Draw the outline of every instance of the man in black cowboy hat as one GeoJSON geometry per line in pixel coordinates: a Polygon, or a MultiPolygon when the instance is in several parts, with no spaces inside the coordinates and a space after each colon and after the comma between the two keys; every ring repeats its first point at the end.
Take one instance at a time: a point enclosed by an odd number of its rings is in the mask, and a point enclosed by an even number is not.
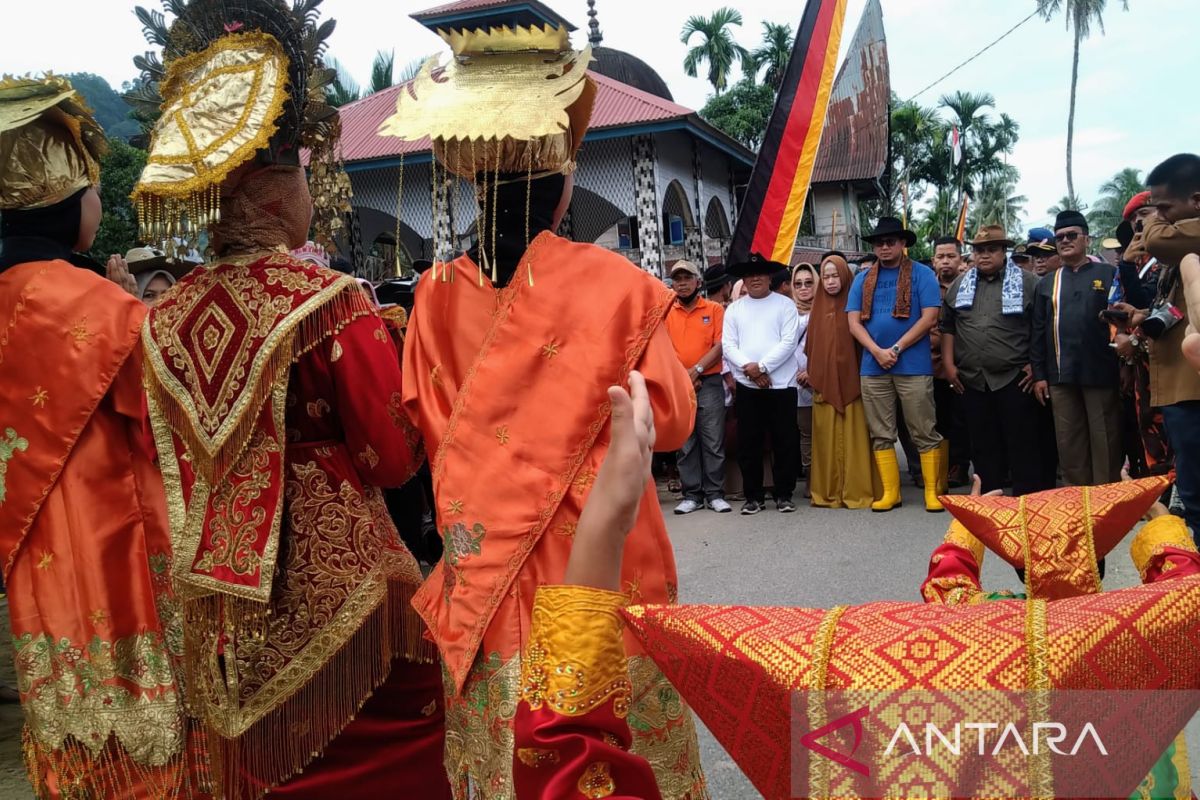
{"type": "Polygon", "coordinates": [[[942,297],[936,275],[929,266],[911,261],[905,250],[916,242],[916,236],[895,217],[882,217],[871,235],[862,237],[872,245],[879,262],[856,276],[848,297],[847,308],[850,331],[863,347],[861,370],[862,397],[872,440],[872,447],[884,488],[884,496],[872,505],[873,511],[886,512],[900,505],[899,470],[895,449],[897,434],[896,404],[899,399],[908,431],[920,455],[927,511],[936,512],[944,510],[937,498],[943,482],[945,460],[941,435],[937,432],[933,392],[933,368],[930,334],[937,322],[942,297]]]}
{"type": "Polygon", "coordinates": [[[1006,471],[1011,470],[1014,496],[1055,488],[1052,479],[1047,486],[1038,448],[1029,446],[1029,433],[1036,428],[1040,407],[1031,397],[1030,328],[1034,299],[1040,279],[1007,260],[1007,250],[1013,243],[1000,225],[984,226],[970,243],[977,265],[953,282],[947,292],[941,316],[941,342],[943,361],[951,388],[963,397],[970,429],[970,452],[986,493],[1003,487],[1006,471]]]}
{"type": "Polygon", "coordinates": [[[1078,211],[1067,210],[1058,214],[1055,225],[1055,243],[1062,266],[1041,280],[1036,295],[1033,317],[1031,350],[1035,397],[1040,403],[1052,402],[1059,456],[1067,484],[1077,486],[1100,485],[1119,481],[1123,457],[1118,355],[1110,345],[1110,327],[1099,315],[1106,310],[1115,272],[1112,266],[1089,259],[1089,229],[1087,219],[1078,211]]]}
{"type": "Polygon", "coordinates": [[[741,513],[750,516],[764,511],[763,462],[766,437],[771,437],[775,502],[778,510],[785,513],[794,512],[796,507],[792,499],[797,480],[798,429],[796,423],[798,365],[795,354],[799,337],[800,319],[793,300],[771,290],[771,275],[786,267],[753,253],[746,261],[734,264],[729,271],[731,275],[743,279],[747,295],[726,309],[722,342],[724,357],[730,363],[736,382],[735,411],[738,428],[738,457],[743,479],[746,500],[741,513]]]}

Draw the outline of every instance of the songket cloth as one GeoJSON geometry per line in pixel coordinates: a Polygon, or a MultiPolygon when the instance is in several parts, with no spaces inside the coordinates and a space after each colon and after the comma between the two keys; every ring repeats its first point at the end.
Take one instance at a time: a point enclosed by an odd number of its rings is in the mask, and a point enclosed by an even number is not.
{"type": "Polygon", "coordinates": [[[169,580],[170,546],[165,502],[143,410],[141,353],[136,346],[146,307],[111,283],[60,260],[15,265],[0,275],[0,560],[7,589],[18,687],[25,716],[24,751],[32,787],[38,798],[192,798],[209,796],[203,739],[187,718],[180,687],[182,644],[178,604],[169,580]]]}
{"type": "Polygon", "coordinates": [[[825,402],[819,395],[814,398],[813,415],[813,458],[809,481],[812,505],[818,507],[859,509],[869,507],[875,498],[882,495],[878,472],[874,464],[866,418],[861,398],[847,404],[844,413],[839,413],[833,405],[825,402]]]}
{"type": "Polygon", "coordinates": [[[150,414],[162,459],[174,548],[174,576],[184,604],[184,633],[190,705],[204,721],[219,785],[227,798],[256,797],[275,787],[286,797],[379,797],[408,779],[426,786],[421,796],[443,797],[445,781],[438,768],[443,707],[427,676],[433,651],[409,602],[422,577],[416,561],[401,543],[378,487],[403,485],[421,463],[419,435],[402,411],[400,360],[389,332],[353,279],[275,252],[201,268],[188,275],[149,315],[144,329],[150,414]],[[383,704],[369,700],[376,690],[387,696],[412,692],[405,700],[383,704]],[[393,767],[391,776],[366,765],[393,767]]]}
{"type": "MultiPolygon", "coordinates": [[[[524,647],[537,586],[562,581],[578,519],[610,442],[608,386],[624,383],[633,368],[644,373],[656,419],[659,450],[677,450],[688,437],[695,414],[695,395],[662,323],[674,297],[660,282],[609,251],[570,242],[545,231],[533,239],[509,285],[498,290],[467,255],[435,267],[419,281],[405,345],[404,405],[424,436],[432,470],[438,518],[446,553],[414,600],[444,658],[447,694],[447,767],[458,798],[471,789],[493,800],[512,798],[513,730],[524,647]]],[[[630,716],[634,749],[653,763],[664,798],[706,797],[693,723],[686,706],[652,661],[630,640],[629,667],[633,688],[630,716]]],[[[622,569],[622,591],[635,602],[674,603],[677,598],[675,563],[653,484],[648,482],[637,522],[627,540],[622,569]]]]}

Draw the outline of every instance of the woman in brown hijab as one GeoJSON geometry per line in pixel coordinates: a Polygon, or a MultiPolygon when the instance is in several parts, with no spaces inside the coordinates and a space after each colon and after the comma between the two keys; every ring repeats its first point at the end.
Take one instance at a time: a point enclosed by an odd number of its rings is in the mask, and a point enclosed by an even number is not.
{"type": "Polygon", "coordinates": [[[831,254],[823,260],[809,324],[806,349],[808,360],[808,381],[813,391],[813,446],[810,485],[813,506],[857,509],[869,507],[879,491],[871,454],[869,436],[861,398],[859,375],[860,349],[850,333],[845,308],[852,278],[846,259],[831,254]]]}

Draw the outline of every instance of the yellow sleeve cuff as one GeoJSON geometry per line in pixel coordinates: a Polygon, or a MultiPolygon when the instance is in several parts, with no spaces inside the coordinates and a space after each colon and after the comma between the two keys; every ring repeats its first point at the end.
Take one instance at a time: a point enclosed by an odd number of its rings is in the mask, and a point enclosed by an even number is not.
{"type": "Polygon", "coordinates": [[[978,566],[982,567],[985,549],[983,543],[977,538],[958,520],[954,518],[951,522],[945,537],[944,542],[958,545],[970,551],[974,557],[978,566]]]}
{"type": "Polygon", "coordinates": [[[522,663],[522,697],[535,711],[544,705],[563,716],[582,716],[612,699],[615,714],[621,719],[628,714],[631,690],[623,638],[623,622],[618,612],[628,603],[624,594],[577,586],[544,586],[538,589],[534,604],[530,637],[522,663]]]}
{"type": "Polygon", "coordinates": [[[1163,551],[1163,547],[1170,546],[1196,553],[1196,547],[1184,520],[1175,515],[1164,515],[1151,520],[1145,524],[1135,537],[1131,545],[1131,557],[1144,583],[1146,577],[1146,573],[1152,559],[1163,551]]]}

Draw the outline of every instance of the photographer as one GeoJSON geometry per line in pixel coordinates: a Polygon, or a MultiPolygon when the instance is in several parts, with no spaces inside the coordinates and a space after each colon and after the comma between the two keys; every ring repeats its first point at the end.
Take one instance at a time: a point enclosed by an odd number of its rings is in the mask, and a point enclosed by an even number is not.
{"type": "Polygon", "coordinates": [[[1155,404],[1162,407],[1168,437],[1175,454],[1177,492],[1185,507],[1185,518],[1195,537],[1200,537],[1200,376],[1184,357],[1181,347],[1186,332],[1188,307],[1180,275],[1180,262],[1189,254],[1200,253],[1200,155],[1180,154],[1168,159],[1154,169],[1147,179],[1158,215],[1145,220],[1142,239],[1146,252],[1161,262],[1163,267],[1154,304],[1147,310],[1127,309],[1132,312],[1132,324],[1148,342],[1152,396],[1155,404]]]}

